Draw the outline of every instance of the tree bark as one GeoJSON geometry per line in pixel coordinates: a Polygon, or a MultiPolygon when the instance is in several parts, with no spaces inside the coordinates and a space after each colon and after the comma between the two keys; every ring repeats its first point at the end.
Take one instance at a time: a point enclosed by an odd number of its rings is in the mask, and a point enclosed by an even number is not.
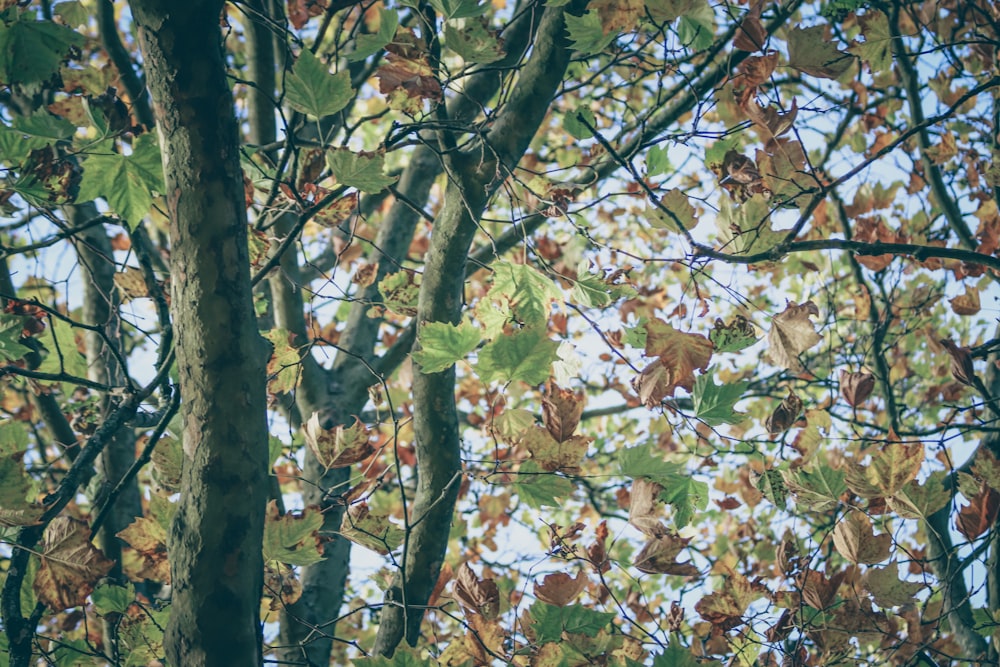
{"type": "Polygon", "coordinates": [[[263,580],[262,536],[267,489],[267,440],[265,383],[266,347],[258,333],[252,302],[247,242],[247,223],[238,150],[239,140],[230,84],[226,78],[220,27],[221,1],[181,4],[164,0],[133,0],[130,4],[136,24],[161,143],[170,220],[172,316],[177,338],[177,362],[182,398],[184,462],[180,500],[170,539],[172,590],[171,617],[165,634],[169,664],[196,667],[215,665],[259,665],[263,656],[259,609],[263,580]]]}

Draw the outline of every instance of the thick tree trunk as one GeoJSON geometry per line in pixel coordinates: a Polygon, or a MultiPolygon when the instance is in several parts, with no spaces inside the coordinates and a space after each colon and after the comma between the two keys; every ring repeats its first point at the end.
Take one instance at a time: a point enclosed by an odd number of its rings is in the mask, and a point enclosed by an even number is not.
{"type": "Polygon", "coordinates": [[[223,2],[181,3],[162,0],[134,0],[130,3],[136,23],[163,151],[167,205],[170,216],[172,315],[177,337],[177,360],[183,404],[184,463],[181,498],[171,537],[172,608],[167,633],[167,655],[171,666],[260,665],[262,656],[259,605],[263,582],[262,535],[267,489],[267,451],[265,385],[266,348],[258,334],[252,303],[246,234],[247,224],[238,154],[238,131],[230,86],[226,79],[219,20],[223,2]]]}

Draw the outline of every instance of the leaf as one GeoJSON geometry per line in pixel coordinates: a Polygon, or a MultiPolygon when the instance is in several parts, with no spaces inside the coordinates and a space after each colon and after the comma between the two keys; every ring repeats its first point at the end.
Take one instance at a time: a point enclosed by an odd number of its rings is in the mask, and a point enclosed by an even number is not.
{"type": "Polygon", "coordinates": [[[757,342],[757,334],[756,329],[748,319],[740,315],[736,315],[727,325],[722,319],[716,319],[714,328],[709,332],[709,339],[713,344],[716,352],[722,353],[729,352],[737,352],[747,348],[757,342]]]}
{"type": "Polygon", "coordinates": [[[149,297],[149,291],[142,270],[132,267],[126,267],[124,271],[117,272],[113,274],[113,282],[121,294],[123,303],[127,303],[133,299],[149,297]]]}
{"type": "Polygon", "coordinates": [[[765,420],[765,426],[769,435],[772,439],[783,433],[793,426],[798,419],[802,411],[803,405],[802,401],[789,387],[788,394],[778,406],[765,420]]]}
{"type": "Polygon", "coordinates": [[[547,325],[553,302],[561,301],[562,293],[556,284],[547,276],[528,264],[515,264],[504,260],[493,265],[492,284],[487,296],[489,300],[508,302],[513,313],[522,324],[527,327],[547,325]]]}
{"type": "Polygon", "coordinates": [[[650,147],[645,156],[646,178],[652,178],[661,175],[673,170],[673,167],[669,159],[669,150],[658,144],[650,147]]]}
{"type": "Polygon", "coordinates": [[[948,473],[944,471],[934,471],[928,478],[924,484],[919,484],[917,480],[913,480],[888,499],[889,506],[903,518],[908,519],[926,519],[946,505],[952,498],[944,483],[944,479],[948,473]]]}
{"type": "Polygon", "coordinates": [[[331,75],[327,66],[308,49],[302,49],[292,68],[285,78],[285,100],[293,109],[307,115],[320,119],[334,114],[344,109],[350,102],[355,92],[351,87],[349,73],[345,70],[331,75]]]}
{"type": "Polygon", "coordinates": [[[548,431],[556,441],[563,442],[569,439],[573,434],[579,423],[585,403],[585,395],[550,384],[548,392],[542,400],[542,409],[543,423],[548,431]]]}
{"type": "Polygon", "coordinates": [[[873,454],[871,462],[866,471],[867,479],[885,496],[891,496],[898,492],[909,482],[915,479],[925,458],[924,447],[920,441],[909,444],[899,443],[890,443],[882,447],[873,454]]]}
{"type": "Polygon", "coordinates": [[[811,315],[819,316],[818,307],[811,300],[800,305],[790,301],[786,309],[772,318],[772,326],[768,336],[769,348],[767,357],[770,363],[786,368],[794,373],[801,373],[804,369],[798,358],[800,354],[814,346],[822,340],[822,336],[815,332],[814,323],[809,319],[811,315]]]}
{"type": "Polygon", "coordinates": [[[143,134],[135,140],[131,154],[127,156],[119,153],[90,153],[82,163],[83,173],[77,200],[83,202],[99,198],[105,199],[110,207],[129,227],[133,228],[144,218],[151,208],[154,192],[164,194],[163,168],[159,149],[152,134],[143,134]]]}
{"type": "Polygon", "coordinates": [[[866,401],[873,391],[875,384],[875,379],[873,375],[865,371],[857,372],[848,372],[842,369],[840,372],[840,382],[841,394],[852,407],[858,407],[866,401]]]}
{"type": "Polygon", "coordinates": [[[792,27],[788,32],[788,47],[789,65],[807,74],[820,78],[837,79],[849,69],[854,61],[853,56],[839,50],[835,44],[826,40],[826,26],[818,25],[806,28],[792,27]]]}
{"type": "Polygon", "coordinates": [[[690,543],[690,538],[682,538],[675,533],[665,531],[661,535],[652,537],[643,547],[633,560],[633,565],[640,571],[650,574],[664,574],[678,576],[696,576],[700,575],[699,569],[689,562],[677,563],[677,554],[690,543]]]}
{"type": "Polygon", "coordinates": [[[974,540],[988,530],[994,525],[1000,511],[1000,493],[999,493],[983,483],[978,493],[969,498],[969,504],[962,506],[956,519],[956,525],[961,533],[970,540],[974,540]]]}
{"type": "Polygon", "coordinates": [[[82,47],[85,42],[84,37],[69,28],[50,21],[38,21],[28,20],[24,14],[21,19],[9,24],[0,21],[0,82],[5,85],[18,84],[23,85],[40,84],[49,81],[58,71],[61,64],[67,60],[73,49],[82,47]]]}
{"type": "Polygon", "coordinates": [[[446,20],[478,17],[485,13],[489,7],[489,3],[480,4],[480,0],[429,0],[430,5],[446,20]]]}
{"type": "Polygon", "coordinates": [[[972,468],[973,473],[982,479],[991,488],[1000,492],[1000,462],[992,452],[985,448],[979,448],[976,455],[972,468]]]}
{"type": "Polygon", "coordinates": [[[882,562],[890,557],[891,536],[887,534],[875,536],[871,522],[865,514],[857,511],[851,511],[836,526],[833,532],[834,545],[839,553],[848,560],[854,563],[870,565],[882,562]]]}
{"type": "Polygon", "coordinates": [[[888,18],[883,12],[870,9],[857,18],[861,28],[861,32],[864,37],[864,42],[856,42],[849,47],[848,51],[867,63],[873,75],[881,74],[890,70],[892,65],[892,36],[889,29],[888,18]]]}
{"type": "Polygon", "coordinates": [[[29,141],[36,139],[42,140],[41,145],[51,144],[69,138],[75,132],[76,128],[73,124],[44,110],[38,110],[27,116],[16,116],[12,122],[12,127],[29,141]]]}
{"type": "Polygon", "coordinates": [[[581,571],[574,577],[565,572],[552,573],[545,576],[540,584],[536,581],[533,585],[533,593],[536,598],[547,604],[558,607],[566,607],[582,593],[588,582],[588,577],[581,571]]]}
{"type": "Polygon", "coordinates": [[[715,33],[715,13],[707,0],[688,0],[689,6],[679,18],[677,26],[677,33],[679,41],[693,51],[703,51],[712,45],[715,33]]]}
{"type": "Polygon", "coordinates": [[[386,276],[378,284],[379,292],[387,309],[398,314],[411,317],[416,315],[419,295],[419,275],[409,271],[400,271],[386,276]]]}
{"type": "Polygon", "coordinates": [[[981,309],[981,304],[979,291],[977,288],[966,285],[964,294],[955,296],[949,300],[952,310],[955,314],[963,316],[970,316],[978,314],[981,309]]]}
{"type": "Polygon", "coordinates": [[[412,353],[413,360],[419,365],[421,373],[428,374],[440,372],[449,368],[464,358],[478,346],[482,338],[482,332],[468,321],[463,321],[458,326],[445,322],[425,322],[418,330],[419,349],[412,353]]]}
{"type": "Polygon", "coordinates": [[[734,405],[742,398],[750,383],[745,380],[730,384],[716,385],[713,376],[713,369],[709,369],[696,379],[692,396],[695,416],[713,427],[723,424],[737,424],[743,421],[746,415],[734,412],[734,405]]]}
{"type": "Polygon", "coordinates": [[[84,605],[96,582],[110,571],[114,563],[105,557],[90,541],[90,528],[85,522],[66,516],[59,516],[54,519],[45,530],[41,550],[41,564],[33,584],[33,589],[39,601],[54,611],[59,612],[78,606],[84,605]]]}
{"type": "Polygon", "coordinates": [[[519,439],[519,443],[528,450],[533,460],[537,462],[545,471],[574,470],[579,464],[586,454],[592,439],[584,436],[573,436],[561,441],[556,441],[548,430],[540,426],[535,425],[525,431],[519,439]]]}
{"type": "Polygon", "coordinates": [[[721,590],[717,590],[698,601],[695,605],[695,609],[703,618],[724,631],[734,628],[742,623],[742,617],[751,602],[762,596],[761,592],[754,589],[747,579],[735,571],[730,571],[721,590]]]}
{"type": "Polygon", "coordinates": [[[75,339],[75,329],[63,319],[54,317],[49,320],[49,326],[38,338],[47,351],[38,370],[45,373],[58,374],[64,373],[74,377],[87,378],[87,363],[85,358],[78,348],[75,339]]]}
{"type": "Polygon", "coordinates": [[[791,471],[782,471],[782,478],[789,491],[794,494],[797,504],[804,508],[816,512],[825,512],[837,506],[840,502],[840,498],[848,489],[844,472],[836,470],[825,464],[817,464],[812,466],[791,471]]]}
{"type": "Polygon", "coordinates": [[[345,148],[338,148],[327,151],[326,156],[327,163],[339,183],[349,187],[355,187],[368,194],[377,194],[395,182],[397,178],[384,175],[384,156],[380,154],[363,152],[355,153],[345,148]]]}
{"type": "Polygon", "coordinates": [[[615,613],[600,612],[579,604],[567,606],[555,606],[537,600],[528,608],[528,616],[532,621],[528,626],[535,633],[537,643],[558,642],[563,637],[563,633],[578,634],[594,637],[603,629],[610,625],[615,617],[615,613]]]}
{"type": "Polygon", "coordinates": [[[454,593],[456,598],[465,610],[478,614],[489,620],[495,619],[499,615],[500,601],[500,593],[494,579],[486,577],[480,579],[466,561],[460,568],[455,580],[454,593]]]}
{"type": "Polygon", "coordinates": [[[377,32],[373,34],[359,34],[355,41],[355,49],[345,57],[350,62],[357,62],[365,59],[381,50],[392,41],[399,24],[398,11],[379,7],[379,27],[377,32]]]}
{"type": "Polygon", "coordinates": [[[563,118],[563,129],[574,138],[580,140],[587,139],[594,135],[590,128],[597,128],[596,119],[592,111],[588,108],[584,106],[580,106],[573,111],[566,113],[563,118]]]}
{"type": "Polygon", "coordinates": [[[93,590],[91,597],[95,610],[103,617],[113,613],[124,614],[135,599],[135,588],[129,582],[127,586],[123,586],[111,584],[102,584],[93,590]]]}
{"type": "Polygon", "coordinates": [[[565,14],[565,24],[572,46],[583,55],[592,55],[602,52],[617,37],[617,33],[613,32],[605,34],[599,13],[593,11],[587,11],[581,16],[575,16],[569,13],[565,14]]]}
{"type": "Polygon", "coordinates": [[[720,663],[714,660],[706,662],[702,659],[695,657],[691,650],[682,646],[678,640],[674,638],[662,653],[653,657],[652,667],[721,667],[720,663]]]}
{"type": "Polygon", "coordinates": [[[658,356],[669,376],[670,387],[667,393],[672,396],[675,388],[680,387],[692,391],[695,381],[694,370],[706,370],[713,351],[713,344],[702,335],[686,333],[677,330],[659,318],[655,318],[646,324],[646,337],[645,352],[647,356],[658,356]]]}
{"type": "Polygon", "coordinates": [[[353,542],[382,555],[386,555],[401,546],[406,532],[391,522],[388,513],[379,511],[372,512],[366,502],[359,502],[349,507],[343,518],[339,534],[353,542]]]}
{"type": "Polygon", "coordinates": [[[324,429],[320,423],[319,413],[315,411],[303,429],[303,436],[307,445],[316,456],[317,461],[327,470],[348,467],[371,456],[376,451],[371,444],[371,432],[357,417],[351,426],[338,425],[330,429],[324,429]]]}
{"type": "Polygon", "coordinates": [[[379,81],[379,92],[386,96],[390,107],[401,111],[412,116],[418,114],[422,110],[424,100],[428,100],[432,105],[436,105],[443,98],[443,91],[434,69],[430,64],[426,44],[409,28],[399,28],[394,38],[386,47],[388,53],[385,58],[385,64],[376,69],[376,76],[379,81]]]}
{"type": "Polygon", "coordinates": [[[898,572],[898,566],[894,560],[883,568],[873,567],[868,569],[864,576],[864,586],[872,594],[875,601],[879,606],[888,608],[909,604],[914,601],[914,597],[925,585],[918,582],[904,582],[899,579],[898,572]]]}
{"type": "Polygon", "coordinates": [[[476,370],[483,382],[487,383],[499,380],[506,384],[519,380],[531,385],[542,384],[550,377],[552,363],[557,359],[558,343],[547,338],[544,331],[533,329],[521,329],[508,336],[503,336],[483,347],[479,352],[476,370]]]}
{"type": "Polygon", "coordinates": [[[264,338],[271,342],[273,350],[267,365],[268,383],[268,390],[275,394],[290,392],[297,387],[301,377],[300,369],[301,365],[301,357],[299,351],[291,345],[292,334],[285,329],[273,329],[263,334],[264,338]]]}
{"type": "Polygon", "coordinates": [[[503,41],[499,39],[495,31],[490,30],[480,21],[468,20],[457,26],[449,20],[444,27],[446,46],[459,55],[466,63],[485,64],[496,62],[505,56],[503,41]]]}
{"type": "Polygon", "coordinates": [[[308,507],[300,513],[286,513],[280,516],[276,501],[272,500],[268,504],[265,519],[263,543],[263,553],[265,561],[275,561],[291,565],[306,566],[323,560],[322,541],[319,532],[323,525],[323,514],[318,508],[308,507]]]}
{"type": "Polygon", "coordinates": [[[135,553],[134,559],[123,562],[123,569],[132,577],[139,580],[147,579],[165,583],[170,582],[170,565],[168,561],[167,540],[167,531],[163,524],[155,518],[147,517],[137,517],[131,524],[117,533],[118,537],[131,546],[135,553]]]}
{"type": "Polygon", "coordinates": [[[163,436],[157,443],[151,455],[151,461],[154,473],[153,477],[156,482],[167,491],[171,493],[179,491],[180,485],[183,460],[184,456],[181,443],[178,439],[167,436],[163,436]]]}
{"type": "Polygon", "coordinates": [[[392,658],[388,658],[381,656],[354,659],[353,663],[359,667],[438,667],[439,663],[435,660],[426,659],[420,656],[421,651],[405,646],[395,650],[392,658]]]}
{"type": "Polygon", "coordinates": [[[566,499],[572,494],[573,484],[569,479],[553,472],[543,472],[537,463],[533,461],[527,461],[522,463],[518,472],[514,479],[514,486],[519,498],[530,506],[536,509],[543,507],[558,507],[562,505],[559,499],[566,499]]]}
{"type": "Polygon", "coordinates": [[[690,231],[696,227],[699,221],[695,209],[691,204],[688,196],[678,189],[674,188],[667,191],[660,199],[660,207],[647,207],[647,217],[651,226],[660,229],[665,229],[681,234],[682,230],[690,231]]]}

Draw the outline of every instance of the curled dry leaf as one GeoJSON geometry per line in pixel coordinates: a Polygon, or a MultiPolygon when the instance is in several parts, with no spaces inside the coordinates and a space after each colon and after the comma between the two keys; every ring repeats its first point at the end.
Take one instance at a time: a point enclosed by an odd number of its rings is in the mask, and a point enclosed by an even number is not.
{"type": "Polygon", "coordinates": [[[857,407],[865,401],[871,394],[875,385],[875,379],[872,374],[864,371],[858,372],[848,372],[841,369],[840,376],[840,382],[841,392],[846,401],[853,407],[857,407]]]}
{"type": "Polygon", "coordinates": [[[785,310],[772,318],[772,327],[768,337],[770,347],[768,353],[769,360],[776,365],[781,366],[795,373],[803,372],[803,367],[798,358],[799,354],[819,343],[823,338],[814,330],[814,325],[809,316],[819,316],[818,307],[810,300],[800,305],[793,302],[789,303],[785,310]]]}
{"type": "Polygon", "coordinates": [[[797,420],[803,408],[803,401],[789,388],[788,395],[774,411],[765,421],[765,427],[767,428],[769,435],[773,438],[789,429],[797,420]]]}
{"type": "Polygon", "coordinates": [[[499,590],[494,580],[490,578],[479,579],[468,563],[463,563],[455,580],[454,594],[465,611],[481,615],[489,620],[495,619],[499,612],[499,590]]]}
{"type": "Polygon", "coordinates": [[[583,394],[558,387],[554,383],[549,385],[549,390],[542,403],[543,411],[543,421],[546,428],[556,441],[562,443],[571,437],[579,423],[585,402],[583,394]]]}
{"type": "Polygon", "coordinates": [[[956,380],[962,384],[972,386],[976,386],[978,380],[974,368],[973,360],[969,348],[956,345],[951,339],[946,338],[939,341],[941,345],[945,347],[950,357],[950,369],[951,373],[956,380]]]}
{"type": "Polygon", "coordinates": [[[641,477],[633,481],[630,494],[629,523],[647,536],[654,538],[667,532],[665,526],[661,523],[658,509],[659,503],[658,496],[664,490],[660,484],[641,477]]]}
{"type": "Polygon", "coordinates": [[[833,538],[836,549],[845,558],[854,563],[870,565],[882,562],[890,558],[891,536],[887,534],[874,535],[873,527],[869,518],[861,512],[851,511],[845,519],[838,523],[833,532],[833,538]]]}
{"type": "Polygon", "coordinates": [[[979,492],[969,499],[969,504],[962,506],[956,519],[956,524],[961,533],[970,540],[974,540],[995,524],[1000,508],[1000,494],[982,482],[979,492]]]}
{"type": "Polygon", "coordinates": [[[133,299],[146,297],[149,296],[148,288],[141,270],[133,267],[127,267],[124,271],[113,274],[113,282],[122,294],[122,301],[127,302],[133,299]]]}
{"type": "Polygon", "coordinates": [[[724,157],[723,166],[724,176],[719,183],[725,184],[731,181],[741,185],[749,185],[761,182],[761,176],[754,161],[750,158],[734,150],[729,150],[724,157]]]}
{"type": "Polygon", "coordinates": [[[324,429],[320,423],[319,413],[315,412],[305,426],[303,433],[306,443],[316,456],[318,461],[327,469],[347,467],[368,457],[375,451],[371,444],[371,432],[357,417],[353,426],[347,427],[340,425],[330,429],[324,429]]]}
{"type": "Polygon", "coordinates": [[[53,520],[45,530],[41,552],[41,563],[33,584],[34,591],[39,601],[54,611],[61,611],[85,604],[87,596],[91,593],[95,584],[110,571],[114,563],[91,543],[89,526],[85,522],[66,516],[60,516],[53,520]]]}
{"type": "Polygon", "coordinates": [[[534,583],[533,590],[535,597],[542,601],[555,606],[563,607],[567,606],[577,598],[587,585],[587,579],[583,572],[579,572],[574,578],[567,573],[559,572],[546,575],[541,584],[534,583]]]}
{"type": "Polygon", "coordinates": [[[767,38],[767,31],[761,21],[762,2],[755,2],[740,23],[733,41],[733,46],[738,49],[750,52],[761,50],[767,38]]]}
{"type": "Polygon", "coordinates": [[[648,541],[636,556],[633,563],[636,568],[643,572],[651,574],[664,574],[680,576],[697,576],[701,573],[691,562],[677,563],[676,558],[680,551],[690,542],[690,538],[682,538],[678,535],[665,530],[661,535],[654,537],[648,541]]]}

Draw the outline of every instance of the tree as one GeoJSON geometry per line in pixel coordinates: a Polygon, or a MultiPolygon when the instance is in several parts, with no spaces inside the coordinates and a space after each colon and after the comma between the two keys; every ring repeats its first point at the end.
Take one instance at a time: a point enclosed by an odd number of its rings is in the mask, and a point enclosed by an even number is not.
{"type": "Polygon", "coordinates": [[[94,3],[70,1],[4,4],[0,17],[0,161],[4,165],[0,329],[0,520],[5,536],[1,660],[10,665],[442,664],[631,665],[997,664],[1000,615],[999,335],[990,306],[1000,274],[1000,13],[987,2],[600,0],[287,1],[94,3]]]}

